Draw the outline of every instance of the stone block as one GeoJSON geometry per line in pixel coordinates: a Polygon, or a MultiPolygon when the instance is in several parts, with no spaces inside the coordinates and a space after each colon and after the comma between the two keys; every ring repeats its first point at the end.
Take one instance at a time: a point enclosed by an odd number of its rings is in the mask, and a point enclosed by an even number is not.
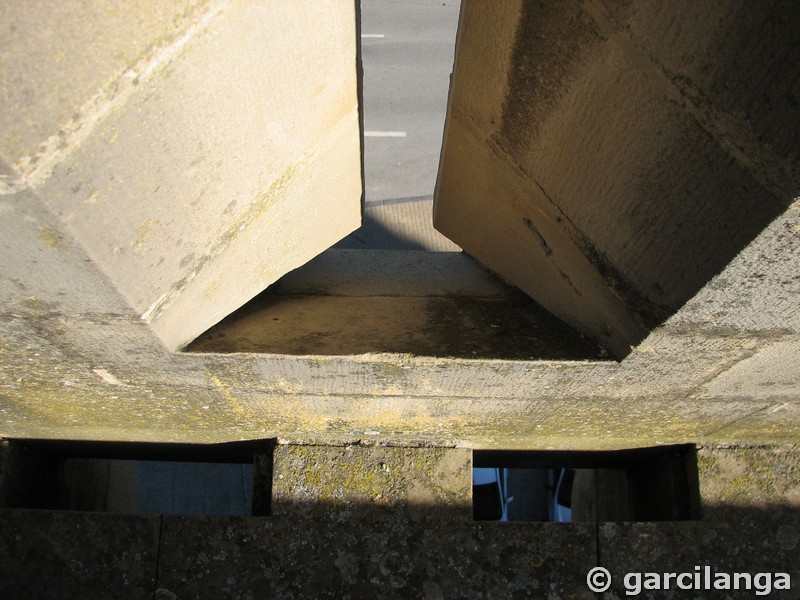
{"type": "Polygon", "coordinates": [[[136,0],[122,4],[110,2],[68,2],[4,3],[0,8],[0,21],[3,31],[0,37],[0,86],[3,108],[0,118],[0,157],[25,172],[36,167],[33,158],[48,146],[56,146],[83,117],[82,110],[104,95],[112,95],[118,88],[120,75],[137,62],[152,56],[159,48],[174,42],[189,28],[193,26],[210,3],[204,0],[136,0]]]}
{"type": "MultiPolygon", "coordinates": [[[[120,58],[105,68],[112,83],[83,105],[55,144],[46,144],[28,165],[17,165],[17,186],[31,186],[170,350],[178,349],[292,269],[300,266],[355,229],[360,222],[362,196],[359,111],[357,93],[355,5],[351,2],[330,3],[322,9],[317,3],[220,2],[198,7],[192,16],[169,24],[181,30],[164,38],[161,22],[135,21],[148,52],[129,50],[121,29],[116,20],[87,5],[76,5],[66,21],[87,28],[78,39],[102,37],[106,53],[120,58]]],[[[23,19],[26,9],[20,9],[20,27],[34,28],[35,20],[23,19]]],[[[42,122],[62,118],[58,112],[40,114],[42,122]]],[[[85,69],[91,76],[82,88],[97,84],[93,69],[85,69]]],[[[30,84],[45,88],[52,76],[30,84]]],[[[84,72],[73,64],[65,72],[84,72]]],[[[35,106],[30,118],[39,116],[35,106]]]]}
{"type": "Polygon", "coordinates": [[[671,316],[791,204],[796,195],[797,160],[789,149],[798,129],[782,116],[796,112],[787,96],[766,79],[736,87],[736,103],[717,101],[712,85],[690,83],[697,70],[715,83],[724,80],[728,62],[709,60],[719,47],[726,57],[743,55],[751,73],[763,67],[783,82],[798,78],[791,42],[797,35],[785,8],[776,4],[757,11],[729,7],[687,7],[663,15],[661,8],[567,2],[545,7],[527,3],[508,3],[490,10],[480,2],[464,2],[434,212],[434,225],[468,252],[570,324],[592,337],[618,358],[624,357],[656,326],[671,316]],[[677,47],[698,49],[698,65],[672,60],[677,47]],[[725,27],[732,19],[737,23],[735,42],[725,27]],[[763,99],[761,95],[780,96],[781,108],[763,99]],[[775,25],[775,39],[756,33],[775,25]],[[646,50],[637,43],[644,37],[654,42],[646,50]]]}
{"type": "Polygon", "coordinates": [[[258,596],[303,599],[330,598],[423,598],[433,600],[448,598],[505,598],[554,597],[573,600],[591,600],[594,596],[585,585],[585,575],[596,563],[594,526],[541,523],[484,523],[456,522],[440,511],[425,523],[408,519],[400,509],[392,508],[377,509],[370,503],[356,506],[350,518],[337,519],[337,513],[321,511],[317,516],[275,515],[267,519],[218,519],[165,517],[159,564],[158,589],[164,598],[176,597],[219,596],[241,599],[258,596]]]}
{"type": "Polygon", "coordinates": [[[4,598],[81,598],[92,599],[125,598],[147,600],[152,599],[155,586],[160,524],[160,517],[125,516],[115,515],[111,518],[93,513],[11,510],[1,510],[0,515],[0,594],[4,598]]]}
{"type": "Polygon", "coordinates": [[[471,452],[465,449],[373,447],[359,446],[316,446],[278,445],[274,450],[273,493],[273,515],[311,510],[334,511],[338,514],[356,516],[360,506],[372,506],[379,510],[388,507],[395,509],[407,509],[413,518],[424,520],[444,511],[461,520],[469,520],[471,513],[471,452]]]}

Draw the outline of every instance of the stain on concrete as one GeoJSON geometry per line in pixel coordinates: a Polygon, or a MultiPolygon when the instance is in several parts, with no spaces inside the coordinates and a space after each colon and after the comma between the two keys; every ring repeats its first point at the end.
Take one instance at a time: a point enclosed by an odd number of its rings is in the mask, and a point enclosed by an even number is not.
{"type": "Polygon", "coordinates": [[[50,248],[57,249],[65,248],[66,245],[59,231],[51,226],[40,226],[37,238],[50,248]]]}

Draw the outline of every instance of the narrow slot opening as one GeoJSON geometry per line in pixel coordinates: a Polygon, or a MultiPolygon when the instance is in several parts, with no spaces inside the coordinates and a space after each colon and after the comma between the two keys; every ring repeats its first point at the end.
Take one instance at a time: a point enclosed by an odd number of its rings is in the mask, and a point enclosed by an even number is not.
{"type": "Polygon", "coordinates": [[[660,521],[700,519],[700,499],[696,449],[695,445],[674,445],[613,451],[474,451],[473,456],[473,516],[475,520],[577,522],[618,521],[660,521]]]}
{"type": "Polygon", "coordinates": [[[364,206],[362,226],[315,259],[287,275],[190,344],[188,352],[252,353],[344,356],[374,353],[392,353],[445,358],[524,360],[596,360],[609,358],[601,348],[556,318],[522,292],[491,275],[433,227],[433,198],[439,163],[460,8],[458,0],[429,3],[360,2],[359,54],[363,67],[360,84],[363,125],[364,206]]]}
{"type": "Polygon", "coordinates": [[[40,440],[5,440],[0,447],[0,507],[128,513],[222,516],[262,516],[270,513],[272,457],[272,442],[266,441],[203,445],[189,444],[156,444],[40,440]]]}

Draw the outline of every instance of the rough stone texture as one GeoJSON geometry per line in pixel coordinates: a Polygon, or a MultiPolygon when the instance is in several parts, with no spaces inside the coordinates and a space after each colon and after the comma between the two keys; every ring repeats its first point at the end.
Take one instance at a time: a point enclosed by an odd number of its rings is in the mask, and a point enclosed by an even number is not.
{"type": "Polygon", "coordinates": [[[199,598],[214,596],[240,599],[264,596],[278,598],[422,598],[429,600],[452,598],[554,598],[590,600],[594,596],[585,588],[585,574],[595,563],[593,526],[569,526],[541,523],[514,524],[453,522],[444,515],[431,511],[429,521],[411,522],[403,513],[367,504],[346,515],[331,508],[325,516],[236,520],[165,517],[159,566],[158,588],[182,598],[199,598]]]}
{"type": "Polygon", "coordinates": [[[798,193],[798,165],[794,150],[800,113],[790,87],[800,76],[796,62],[797,18],[786,4],[772,3],[756,10],[741,1],[714,7],[683,6],[675,10],[624,3],[561,3],[548,7],[516,1],[489,7],[480,2],[464,2],[434,212],[435,226],[471,254],[621,358],[655,326],[671,316],[789,206],[798,193]]]}
{"type": "MultiPolygon", "coordinates": [[[[169,352],[61,222],[47,208],[47,199],[28,189],[0,196],[0,428],[0,436],[210,443],[252,438],[280,438],[285,441],[337,445],[355,443],[455,446],[482,448],[620,448],[666,443],[758,444],[795,442],[800,434],[800,372],[797,361],[800,224],[800,203],[785,211],[684,307],[619,363],[607,360],[487,360],[479,356],[459,359],[390,353],[317,355],[312,344],[309,355],[169,352]]],[[[345,255],[329,255],[307,271],[295,272],[284,281],[294,291],[315,292],[315,270],[343,269],[341,277],[327,272],[316,287],[318,293],[352,294],[367,299],[381,287],[394,294],[411,286],[423,295],[441,292],[455,302],[466,292],[500,300],[481,271],[464,277],[445,252],[421,262],[385,253],[373,264],[366,256],[351,264],[345,255]]],[[[376,302],[365,320],[381,316],[376,302]]]]}
{"type": "MultiPolygon", "coordinates": [[[[5,598],[122,597],[189,598],[222,597],[231,598],[442,598],[596,598],[586,586],[586,574],[598,564],[612,572],[613,586],[602,598],[626,598],[624,574],[632,572],[690,572],[707,565],[716,572],[789,572],[795,585],[788,593],[777,591],[770,597],[797,598],[800,493],[796,445],[751,448],[704,447],[698,450],[703,519],[688,522],[569,524],[472,522],[469,507],[471,471],[468,452],[454,449],[278,446],[275,455],[275,509],[270,517],[224,517],[148,516],[15,510],[0,510],[0,590],[5,598]]],[[[642,597],[685,598],[752,597],[737,593],[672,591],[661,593],[646,591],[642,597]]]]}
{"type": "MultiPolygon", "coordinates": [[[[156,335],[140,317],[176,280],[193,292],[245,297],[274,280],[268,249],[321,251],[260,204],[269,194],[326,192],[319,220],[340,209],[325,174],[346,179],[356,218],[359,192],[355,105],[338,92],[355,90],[353,3],[329,4],[340,16],[271,61],[259,50],[293,36],[291,26],[265,37],[254,15],[262,10],[289,10],[304,32],[321,11],[318,3],[222,3],[161,6],[149,3],[107,11],[102,4],[59,4],[41,21],[27,4],[2,5],[0,60],[3,99],[14,108],[0,118],[0,437],[209,443],[253,438],[317,444],[278,448],[274,517],[247,519],[164,518],[134,517],[11,510],[0,513],[0,597],[96,597],[233,597],[406,597],[591,598],[584,574],[599,561],[616,573],[714,562],[726,569],[782,569],[797,562],[797,448],[751,448],[759,444],[796,444],[800,436],[800,372],[798,368],[800,203],[780,214],[796,191],[794,76],[797,26],[780,5],[686,5],[666,19],[660,7],[629,3],[553,4],[530,43],[544,45],[547,70],[535,73],[521,57],[516,25],[532,16],[522,3],[469,2],[467,19],[484,34],[482,45],[459,44],[459,64],[493,64],[489,71],[458,71],[453,92],[462,94],[447,131],[463,144],[448,150],[469,157],[490,137],[495,163],[468,162],[470,169],[443,173],[439,185],[512,194],[507,209],[516,228],[492,236],[520,245],[508,265],[526,272],[535,254],[553,283],[551,299],[575,314],[582,306],[560,300],[580,285],[584,301],[606,306],[593,319],[598,328],[644,340],[623,361],[441,359],[388,352],[332,355],[171,353],[187,339],[156,335]],[[698,442],[705,520],[698,523],[610,524],[590,526],[474,524],[468,520],[468,448],[575,449],[620,448],[698,442]],[[309,173],[291,166],[304,159],[301,137],[263,114],[265,96],[273,103],[299,101],[298,127],[312,138],[323,129],[332,133],[315,147],[320,161],[342,133],[349,162],[309,173]],[[211,237],[221,235],[256,286],[248,292],[200,267],[223,246],[183,247],[199,231],[193,200],[206,207],[211,237]],[[642,288],[646,312],[663,300],[653,282],[660,269],[669,275],[663,290],[671,318],[650,332],[630,314],[628,278],[642,288]],[[330,76],[331,85],[282,95],[264,69],[273,64],[301,80],[303,69],[330,76]],[[342,64],[314,63],[309,43],[347,45],[342,64]],[[634,224],[620,235],[580,195],[614,199],[600,211],[634,224]],[[524,102],[505,103],[508,82],[528,83],[537,76],[544,84],[516,97],[524,102]],[[573,104],[583,108],[594,129],[559,118],[573,104]],[[596,268],[627,243],[615,273],[596,268]],[[121,203],[138,219],[116,219],[106,208],[121,203]],[[581,160],[595,166],[595,178],[572,176],[581,160]],[[578,230],[604,245],[588,255],[578,230]],[[175,198],[188,203],[168,218],[160,212],[175,198]],[[136,270],[166,275],[142,286],[136,270]],[[688,297],[738,252],[738,256],[692,298],[688,297]],[[530,174],[549,164],[554,181],[530,174]],[[173,244],[173,252],[157,253],[150,242],[173,244]],[[508,162],[502,152],[518,147],[520,160],[508,162]],[[630,155],[654,167],[631,170],[630,155]],[[734,216],[743,207],[753,209],[748,223],[734,216]],[[287,247],[267,233],[288,231],[287,247]],[[709,193],[707,204],[691,201],[696,193],[709,193]],[[688,260],[682,247],[708,256],[688,260]],[[538,138],[552,154],[528,146],[538,138]],[[655,141],[640,133],[657,124],[655,141]],[[568,224],[559,206],[575,211],[568,224]],[[742,39],[760,44],[745,53],[742,39]]],[[[381,269],[397,277],[384,290],[415,286],[431,295],[431,279],[457,301],[466,290],[447,257],[424,262],[425,280],[385,255],[378,263],[331,260],[321,268],[353,269],[339,281],[323,273],[320,287],[367,298],[376,290],[360,278],[381,269]]],[[[221,318],[187,293],[178,297],[199,320],[221,318]]],[[[291,205],[281,216],[294,221],[315,212],[283,195],[291,205]]],[[[498,300],[482,276],[469,276],[469,287],[498,300]]],[[[314,290],[313,275],[286,279],[299,289],[314,290]]],[[[617,340],[620,356],[629,352],[627,339],[617,340]]]]}
{"type": "Polygon", "coordinates": [[[157,47],[174,42],[211,3],[201,0],[138,0],[122,4],[107,2],[91,2],[3,3],[0,7],[1,36],[0,41],[0,97],[3,107],[0,119],[0,157],[10,163],[30,168],[28,161],[41,151],[41,145],[55,143],[81,120],[81,111],[94,96],[113,92],[120,74],[138,61],[149,58],[157,47]]]}
{"type": "Polygon", "coordinates": [[[702,448],[698,453],[698,463],[701,493],[705,507],[705,518],[713,520],[723,520],[727,518],[724,513],[730,507],[741,509],[747,507],[767,511],[772,508],[778,511],[785,509],[797,511],[800,506],[800,451],[795,444],[781,447],[729,448],[702,448]]]}
{"type": "MultiPolygon", "coordinates": [[[[598,527],[600,564],[611,572],[613,585],[604,598],[627,598],[624,575],[633,572],[695,572],[695,566],[710,566],[712,571],[728,573],[788,573],[791,578],[791,590],[773,590],[771,597],[793,599],[800,597],[800,570],[796,561],[800,544],[800,485],[798,475],[800,455],[794,446],[779,448],[703,448],[698,454],[703,516],[702,522],[650,523],[605,523],[598,527]]],[[[649,598],[680,598],[755,597],[755,591],[676,591],[674,581],[671,590],[642,592],[649,598]]]]}
{"type": "Polygon", "coordinates": [[[338,447],[322,446],[280,446],[274,449],[273,494],[273,514],[293,513],[306,507],[318,507],[324,511],[333,506],[346,517],[355,519],[363,506],[406,508],[414,519],[425,520],[427,511],[434,513],[446,511],[455,519],[465,521],[471,520],[471,478],[472,460],[471,451],[462,449],[373,447],[351,446],[338,447]]]}
{"type": "Polygon", "coordinates": [[[92,513],[10,510],[0,510],[0,596],[12,600],[28,598],[152,599],[155,587],[157,558],[161,517],[113,515],[99,515],[92,513]]]}
{"type": "MultiPolygon", "coordinates": [[[[612,574],[612,588],[600,598],[615,600],[628,597],[624,578],[627,573],[695,573],[695,566],[710,566],[712,572],[732,573],[786,573],[790,575],[792,590],[772,590],[771,598],[794,599],[799,597],[798,583],[800,576],[796,559],[800,517],[796,508],[792,510],[746,508],[726,511],[726,520],[721,522],[633,523],[606,523],[599,526],[600,562],[612,574]]],[[[678,589],[674,579],[669,590],[642,590],[642,597],[655,598],[697,599],[755,597],[755,587],[750,592],[732,590],[727,592],[712,590],[686,591],[678,589]]]]}
{"type": "MultiPolygon", "coordinates": [[[[790,347],[794,330],[775,330],[774,324],[789,321],[795,299],[780,281],[795,282],[798,262],[789,260],[798,241],[795,235],[797,210],[793,210],[760,237],[711,287],[648,339],[623,362],[466,360],[385,354],[346,356],[292,356],[248,354],[175,354],[167,352],[65,231],[29,191],[0,199],[0,223],[4,232],[0,246],[5,277],[0,280],[3,299],[0,423],[3,436],[202,442],[271,437],[318,443],[348,443],[358,440],[399,443],[428,443],[477,447],[562,448],[623,447],[665,442],[760,442],[792,440],[798,437],[798,374],[789,353],[777,352],[776,344],[790,347]],[[740,264],[755,265],[771,273],[772,283],[748,295],[772,297],[775,312],[760,332],[737,327],[732,314],[724,327],[717,327],[712,314],[746,290],[738,285],[740,264]],[[732,379],[750,360],[783,365],[778,378],[755,377],[751,369],[732,379]],[[743,377],[753,388],[760,380],[757,396],[735,389],[743,377]],[[768,250],[779,271],[771,272],[757,256],[768,250]]],[[[346,276],[338,293],[360,293],[346,276]]],[[[738,309],[744,320],[757,318],[758,304],[752,310],[738,309]]],[[[387,266],[409,280],[412,274],[387,266]]],[[[478,279],[471,286],[484,290],[478,279]]]]}
{"type": "MultiPolygon", "coordinates": [[[[30,163],[15,165],[18,176],[13,188],[33,187],[138,313],[146,319],[169,349],[178,349],[292,269],[298,267],[356,228],[360,222],[361,179],[354,4],[346,2],[330,4],[323,11],[314,3],[217,2],[173,24],[181,29],[170,37],[161,35],[161,21],[134,24],[145,32],[115,52],[110,48],[104,52],[119,58],[105,69],[65,65],[66,70],[92,74],[82,89],[101,76],[112,82],[77,111],[54,144],[46,144],[30,163]],[[146,48],[137,54],[126,47],[137,41],[146,48]]],[[[107,39],[106,46],[126,37],[114,12],[76,4],[66,19],[74,25],[88,23],[84,37],[107,39]]],[[[37,57],[51,49],[35,34],[45,34],[24,19],[28,9],[20,9],[20,33],[43,45],[37,57]]],[[[24,84],[38,90],[57,85],[59,74],[49,72],[24,84]]],[[[36,119],[38,106],[21,105],[19,111],[33,110],[28,119],[36,119]]],[[[74,103],[71,95],[62,104],[74,103]]]]}

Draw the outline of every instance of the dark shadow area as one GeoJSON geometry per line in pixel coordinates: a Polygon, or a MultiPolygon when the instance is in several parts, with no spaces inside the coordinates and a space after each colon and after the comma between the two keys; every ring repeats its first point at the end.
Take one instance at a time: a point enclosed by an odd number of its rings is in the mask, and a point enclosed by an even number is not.
{"type": "Polygon", "coordinates": [[[607,355],[599,346],[563,323],[523,293],[499,280],[462,253],[365,250],[331,250],[286,276],[187,346],[187,352],[244,352],[301,355],[351,355],[369,353],[404,353],[421,356],[485,359],[536,360],[607,360],[607,355]]]}
{"type": "Polygon", "coordinates": [[[678,521],[700,519],[700,496],[696,449],[692,444],[613,451],[474,451],[473,456],[473,517],[477,520],[577,522],[616,521],[678,521]]]}
{"type": "Polygon", "coordinates": [[[411,203],[422,200],[429,200],[429,197],[391,200],[387,201],[371,202],[366,205],[362,220],[362,225],[355,231],[344,238],[332,247],[334,248],[359,250],[364,249],[374,249],[420,251],[429,250],[418,240],[414,240],[409,236],[397,231],[391,231],[369,209],[373,207],[397,204],[411,203]]]}
{"type": "Polygon", "coordinates": [[[0,507],[108,512],[132,514],[141,513],[245,516],[269,514],[272,476],[272,441],[260,441],[204,445],[40,440],[7,441],[2,442],[0,457],[0,507]]]}
{"type": "MultiPolygon", "coordinates": [[[[787,573],[794,590],[773,589],[770,598],[793,599],[800,574],[791,540],[782,536],[783,531],[800,529],[800,511],[795,507],[720,507],[713,520],[685,522],[582,524],[472,522],[467,507],[439,507],[427,504],[385,506],[342,502],[299,502],[278,506],[271,517],[260,518],[123,515],[48,511],[0,510],[0,593],[3,598],[144,598],[195,597],[394,598],[510,598],[543,597],[542,590],[562,598],[586,598],[586,573],[600,564],[612,574],[612,597],[624,597],[635,581],[624,576],[629,572],[695,573],[696,566],[709,566],[712,573],[787,573]],[[788,541],[764,552],[765,542],[778,539],[788,541]]],[[[644,592],[643,598],[696,598],[703,594],[678,589],[673,579],[671,588],[644,592]]],[[[751,592],[734,591],[732,597],[755,597],[751,577],[751,592]]],[[[717,589],[706,596],[726,595],[717,589]]]]}

